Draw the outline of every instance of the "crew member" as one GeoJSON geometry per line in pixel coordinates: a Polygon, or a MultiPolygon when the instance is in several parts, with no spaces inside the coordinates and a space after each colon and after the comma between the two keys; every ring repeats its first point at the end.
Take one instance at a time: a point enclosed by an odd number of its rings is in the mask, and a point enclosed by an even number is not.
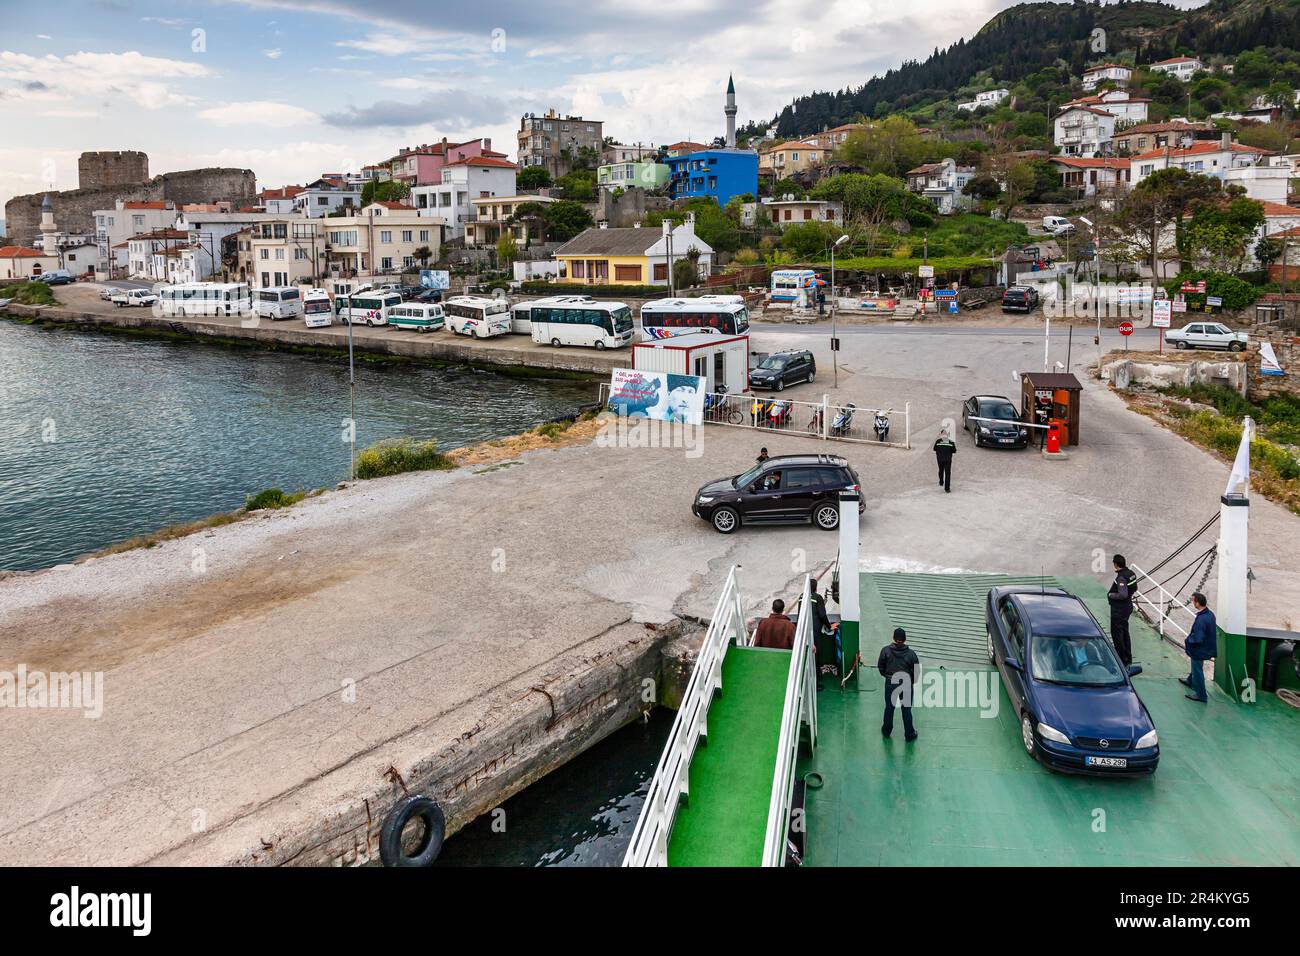
{"type": "Polygon", "coordinates": [[[791,650],[794,644],[795,625],[785,613],[785,602],[779,598],[772,601],[771,614],[760,623],[755,633],[755,646],[791,650]]]}
{"type": "Polygon", "coordinates": [[[1123,664],[1128,667],[1132,662],[1132,656],[1129,626],[1129,619],[1134,609],[1133,598],[1136,575],[1127,566],[1126,557],[1116,553],[1113,557],[1113,566],[1116,576],[1108,592],[1108,598],[1110,609],[1110,626],[1112,641],[1123,664]]]}
{"type": "Polygon", "coordinates": [[[1197,592],[1192,595],[1192,602],[1197,614],[1185,643],[1184,648],[1190,659],[1190,670],[1188,678],[1179,678],[1180,682],[1190,689],[1191,693],[1185,695],[1188,699],[1203,703],[1208,701],[1204,673],[1204,661],[1215,659],[1217,647],[1217,622],[1214,613],[1208,609],[1207,600],[1204,594],[1197,592]]]}
{"type": "Polygon", "coordinates": [[[878,671],[885,679],[885,702],[882,735],[888,739],[892,733],[895,706],[901,708],[906,742],[914,741],[918,735],[914,728],[911,710],[912,697],[919,678],[919,659],[913,650],[906,645],[906,634],[903,628],[896,628],[893,633],[893,641],[881,650],[878,662],[878,671]]]}
{"type": "Polygon", "coordinates": [[[817,689],[822,689],[821,674],[824,668],[836,673],[838,660],[836,631],[839,625],[830,621],[826,608],[825,598],[817,592],[817,583],[814,579],[810,584],[810,601],[815,631],[814,640],[816,649],[815,658],[817,678],[817,689]]]}
{"type": "Polygon", "coordinates": [[[933,447],[936,457],[938,468],[939,484],[947,492],[951,491],[950,485],[952,461],[953,456],[956,452],[956,444],[949,436],[946,426],[941,432],[933,447]]]}

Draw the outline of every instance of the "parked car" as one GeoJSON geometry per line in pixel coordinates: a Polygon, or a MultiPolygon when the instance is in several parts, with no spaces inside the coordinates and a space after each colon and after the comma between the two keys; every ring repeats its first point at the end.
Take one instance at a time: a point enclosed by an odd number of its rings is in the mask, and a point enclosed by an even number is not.
{"type": "Polygon", "coordinates": [[[112,286],[102,286],[99,290],[99,298],[104,301],[111,301],[112,297],[122,291],[122,290],[112,286]]]}
{"type": "Polygon", "coordinates": [[[1155,772],[1159,758],[1158,736],[1149,713],[1130,680],[1142,671],[1140,665],[1123,666],[1110,640],[1081,599],[1060,588],[1021,586],[992,587],[986,601],[987,654],[998,670],[1020,728],[1025,752],[1050,768],[1068,772],[1116,775],[1155,772]]]}
{"type": "Polygon", "coordinates": [[[761,361],[759,365],[750,371],[749,381],[752,388],[770,388],[781,392],[787,385],[815,381],[816,367],[815,359],[809,350],[788,350],[769,354],[761,361]]]}
{"type": "Polygon", "coordinates": [[[1249,342],[1248,332],[1236,332],[1218,322],[1193,322],[1179,329],[1166,331],[1165,339],[1180,349],[1195,348],[1222,348],[1235,352],[1244,350],[1249,342]]]}
{"type": "Polygon", "coordinates": [[[1074,232],[1077,228],[1067,218],[1053,215],[1049,215],[1042,218],[1042,227],[1045,231],[1054,236],[1059,236],[1074,232]]]}
{"type": "Polygon", "coordinates": [[[1021,422],[1019,409],[1005,396],[979,395],[965,400],[962,409],[962,428],[971,433],[976,447],[987,445],[998,447],[1025,448],[1029,441],[1029,429],[1021,422]]]}
{"type": "Polygon", "coordinates": [[[1003,293],[1001,301],[1002,312],[1016,311],[1031,312],[1038,307],[1039,299],[1038,291],[1030,286],[1023,286],[1015,285],[1007,288],[1003,293]]]}
{"type": "Polygon", "coordinates": [[[138,306],[143,307],[151,306],[158,301],[157,296],[148,289],[135,288],[118,290],[111,298],[112,303],[118,307],[138,306]]]}
{"type": "MultiPolygon", "coordinates": [[[[812,523],[823,530],[835,530],[839,523],[839,492],[847,489],[860,490],[860,479],[844,458],[830,455],[788,455],[770,458],[741,475],[714,480],[701,487],[694,498],[692,510],[695,515],[711,523],[717,531],[728,535],[744,524],[812,523]]],[[[859,515],[865,510],[865,503],[859,501],[859,515]]]]}
{"type": "Polygon", "coordinates": [[[34,277],[34,281],[40,281],[52,286],[70,284],[75,282],[75,277],[67,270],[60,269],[50,271],[34,277]]]}
{"type": "Polygon", "coordinates": [[[418,293],[414,294],[413,300],[424,304],[437,303],[442,301],[443,290],[426,288],[422,288],[418,293]]]}

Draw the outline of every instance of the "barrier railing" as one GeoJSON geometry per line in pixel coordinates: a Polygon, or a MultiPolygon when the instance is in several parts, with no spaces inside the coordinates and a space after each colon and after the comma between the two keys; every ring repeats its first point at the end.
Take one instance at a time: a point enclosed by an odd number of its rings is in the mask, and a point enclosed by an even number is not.
{"type": "Polygon", "coordinates": [[[733,566],[725,582],[659,762],[652,778],[642,810],[623,861],[623,866],[666,866],[669,837],[681,798],[689,791],[689,765],[700,739],[707,734],[707,714],[715,693],[721,686],[722,664],[731,640],[741,645],[748,642],[736,573],[737,568],[733,566]]]}
{"type": "Polygon", "coordinates": [[[1137,576],[1138,580],[1135,584],[1133,602],[1135,607],[1140,611],[1144,608],[1149,609],[1150,615],[1143,613],[1143,617],[1155,626],[1162,638],[1167,638],[1166,625],[1170,626],[1185,638],[1190,634],[1191,622],[1195,620],[1196,612],[1190,603],[1184,602],[1137,566],[1130,563],[1129,567],[1137,576]],[[1173,611],[1181,611],[1188,615],[1189,619],[1188,627],[1184,627],[1173,618],[1173,611]],[[1148,595],[1154,591],[1159,593],[1160,602],[1154,601],[1148,595]],[[1145,582],[1152,586],[1143,591],[1137,586],[1145,582]]]}
{"type": "Polygon", "coordinates": [[[805,576],[787,681],[762,860],[762,866],[769,867],[782,866],[785,861],[799,747],[804,725],[809,728],[810,745],[815,748],[817,734],[815,653],[813,636],[815,624],[811,601],[811,576],[805,576]]]}

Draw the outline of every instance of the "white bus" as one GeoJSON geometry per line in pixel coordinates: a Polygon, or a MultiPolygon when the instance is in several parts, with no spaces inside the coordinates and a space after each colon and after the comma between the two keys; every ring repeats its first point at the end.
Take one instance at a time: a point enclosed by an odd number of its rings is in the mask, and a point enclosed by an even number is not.
{"type": "Polygon", "coordinates": [[[531,308],[534,302],[529,301],[515,304],[511,308],[511,333],[531,335],[531,308]]]}
{"type": "Polygon", "coordinates": [[[217,283],[206,282],[158,286],[157,293],[162,315],[188,316],[251,315],[253,310],[252,299],[249,285],[245,283],[217,283]]]}
{"type": "Polygon", "coordinates": [[[304,313],[302,296],[298,287],[269,287],[256,290],[253,294],[255,312],[260,317],[274,320],[292,319],[304,313]]]}
{"type": "Polygon", "coordinates": [[[559,296],[535,300],[530,303],[531,336],[534,342],[549,343],[553,346],[573,345],[593,347],[599,350],[623,347],[630,344],[636,332],[630,308],[623,302],[601,302],[588,296],[574,296],[559,296]]]}
{"type": "Polygon", "coordinates": [[[332,318],[333,306],[328,291],[322,288],[312,288],[307,290],[303,297],[303,310],[305,325],[310,328],[327,327],[332,324],[332,318]]]}
{"type": "Polygon", "coordinates": [[[449,299],[443,304],[447,327],[453,333],[481,338],[486,338],[509,333],[512,327],[509,304],[503,299],[474,296],[457,296],[449,299]]]}
{"type": "Polygon", "coordinates": [[[335,298],[335,312],[343,324],[362,323],[370,327],[386,325],[390,309],[402,303],[402,297],[396,292],[358,292],[335,298]]]}
{"type": "Polygon", "coordinates": [[[695,332],[708,332],[726,335],[748,334],[749,325],[748,311],[742,300],[730,301],[730,296],[704,296],[696,298],[653,300],[645,303],[641,308],[640,315],[643,335],[646,340],[662,339],[677,335],[695,332]]]}
{"type": "Polygon", "coordinates": [[[442,330],[445,326],[445,317],[443,307],[435,303],[404,302],[400,305],[394,306],[389,310],[388,323],[391,328],[402,329],[413,329],[422,333],[434,330],[442,330]]]}

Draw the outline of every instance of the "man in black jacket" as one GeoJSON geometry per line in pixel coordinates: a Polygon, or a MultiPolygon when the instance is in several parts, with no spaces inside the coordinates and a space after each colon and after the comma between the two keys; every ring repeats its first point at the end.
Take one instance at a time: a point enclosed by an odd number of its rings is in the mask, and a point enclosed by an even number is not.
{"type": "Polygon", "coordinates": [[[1126,557],[1117,553],[1113,557],[1113,565],[1116,575],[1108,593],[1108,599],[1110,607],[1110,626],[1112,641],[1123,664],[1128,667],[1132,662],[1132,655],[1129,628],[1129,619],[1134,609],[1133,598],[1137,576],[1127,567],[1126,557]]]}
{"type": "Polygon", "coordinates": [[[956,444],[949,436],[946,426],[940,434],[933,446],[938,466],[939,482],[946,492],[950,492],[951,469],[953,456],[956,452],[956,444]]]}
{"type": "Polygon", "coordinates": [[[906,635],[903,628],[895,628],[892,643],[882,648],[878,661],[878,671],[885,679],[885,704],[882,734],[887,739],[892,733],[895,706],[901,707],[906,742],[914,741],[918,735],[914,728],[911,709],[912,698],[919,676],[919,659],[913,650],[906,645],[906,635]]]}
{"type": "Polygon", "coordinates": [[[810,582],[810,598],[814,627],[815,654],[817,673],[817,689],[821,690],[823,686],[821,676],[823,668],[835,671],[838,660],[836,630],[839,624],[830,621],[827,611],[824,597],[818,593],[816,580],[810,582]]]}

